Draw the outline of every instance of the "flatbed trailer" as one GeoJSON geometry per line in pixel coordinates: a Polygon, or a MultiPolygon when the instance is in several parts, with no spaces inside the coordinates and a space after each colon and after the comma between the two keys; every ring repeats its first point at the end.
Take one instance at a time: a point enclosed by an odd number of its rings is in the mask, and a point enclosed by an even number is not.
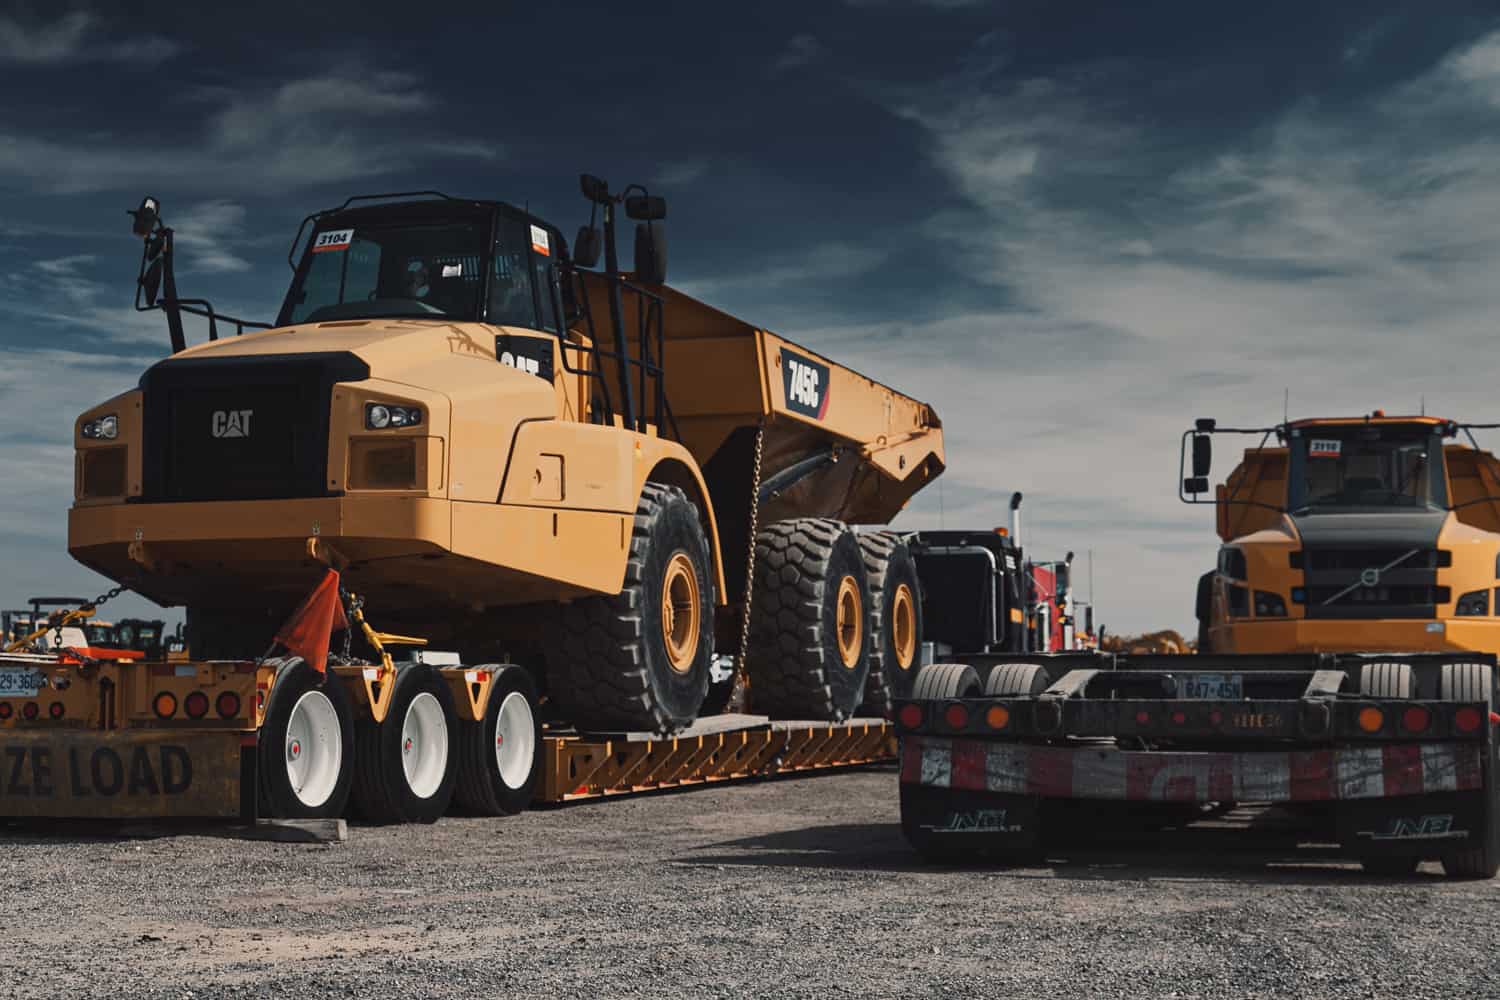
{"type": "MultiPolygon", "coordinates": [[[[0,654],[0,819],[207,820],[246,823],[281,814],[265,779],[295,768],[301,741],[319,738],[314,728],[302,733],[294,724],[270,737],[265,731],[268,694],[283,671],[307,669],[295,658],[234,662],[67,661],[51,655],[0,654]]],[[[582,734],[563,728],[542,728],[530,776],[515,783],[527,801],[514,797],[496,812],[512,812],[531,801],[554,803],[867,764],[895,759],[894,727],[882,719],[853,719],[841,723],[772,721],[762,716],[728,715],[703,720],[671,738],[648,733],[582,734]]],[[[457,666],[427,666],[448,684],[458,719],[451,768],[465,781],[461,759],[474,735],[490,736],[482,727],[490,692],[504,669],[457,666]]],[[[357,717],[380,705],[379,666],[331,666],[357,717]]],[[[525,732],[501,728],[500,750],[506,739],[525,742],[525,732]]]]}
{"type": "Polygon", "coordinates": [[[1061,835],[1078,836],[1081,823],[1102,830],[1117,822],[1174,824],[1214,806],[1272,802],[1373,871],[1389,875],[1411,872],[1421,860],[1440,860],[1449,876],[1491,878],[1500,866],[1500,826],[1497,822],[1495,656],[1466,653],[1135,656],[1113,654],[999,655],[926,667],[894,714],[901,743],[900,799],[903,834],[920,853],[932,860],[992,859],[1012,862],[1035,858],[1061,835]]]}

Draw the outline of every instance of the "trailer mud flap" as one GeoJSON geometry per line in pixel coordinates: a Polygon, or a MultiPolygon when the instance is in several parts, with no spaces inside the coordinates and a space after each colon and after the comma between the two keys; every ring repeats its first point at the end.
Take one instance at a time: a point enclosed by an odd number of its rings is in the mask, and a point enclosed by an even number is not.
{"type": "Polygon", "coordinates": [[[1485,797],[1481,792],[1433,795],[1406,796],[1342,803],[1335,817],[1337,839],[1348,853],[1364,856],[1397,855],[1435,858],[1447,854],[1481,847],[1490,835],[1485,797]]]}
{"type": "Polygon", "coordinates": [[[901,820],[905,837],[923,855],[934,858],[991,857],[999,859],[1024,855],[1036,849],[1041,841],[1041,818],[1040,801],[1033,797],[941,788],[904,783],[900,787],[901,820]]]}
{"type": "Polygon", "coordinates": [[[152,732],[72,732],[59,730],[42,733],[8,733],[0,737],[0,818],[192,819],[237,818],[243,814],[241,732],[219,734],[152,732]]]}

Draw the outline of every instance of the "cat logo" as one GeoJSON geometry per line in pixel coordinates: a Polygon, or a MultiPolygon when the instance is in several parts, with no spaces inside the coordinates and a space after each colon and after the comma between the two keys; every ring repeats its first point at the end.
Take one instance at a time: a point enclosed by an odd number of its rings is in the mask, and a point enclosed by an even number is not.
{"type": "Polygon", "coordinates": [[[827,366],[783,348],[782,353],[783,379],[787,409],[795,413],[823,420],[827,410],[830,394],[829,380],[830,372],[827,366]]]}
{"type": "Polygon", "coordinates": [[[502,334],[495,337],[495,357],[498,362],[521,372],[552,382],[554,377],[553,345],[556,338],[506,334],[502,334]]]}
{"type": "Polygon", "coordinates": [[[215,439],[232,438],[249,438],[253,410],[217,410],[212,414],[211,433],[215,439]]]}

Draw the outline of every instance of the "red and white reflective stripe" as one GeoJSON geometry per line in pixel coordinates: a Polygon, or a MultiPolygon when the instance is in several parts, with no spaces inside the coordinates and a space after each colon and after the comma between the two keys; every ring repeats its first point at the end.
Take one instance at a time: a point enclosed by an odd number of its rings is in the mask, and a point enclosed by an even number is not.
{"type": "Polygon", "coordinates": [[[1225,753],[1120,751],[1106,748],[1071,749],[928,737],[907,737],[903,740],[901,781],[928,786],[1058,798],[1196,802],[1229,801],[1280,802],[1366,799],[1479,789],[1483,786],[1482,744],[1408,744],[1328,750],[1225,753]]]}

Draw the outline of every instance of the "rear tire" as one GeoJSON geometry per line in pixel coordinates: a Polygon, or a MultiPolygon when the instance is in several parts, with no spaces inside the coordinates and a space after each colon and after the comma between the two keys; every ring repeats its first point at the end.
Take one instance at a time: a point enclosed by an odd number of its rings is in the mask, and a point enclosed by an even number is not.
{"type": "Polygon", "coordinates": [[[273,684],[257,746],[260,811],[267,817],[298,819],[342,816],[348,802],[355,768],[354,722],[348,698],[338,678],[315,671],[298,657],[283,659],[273,684]]]}
{"type": "Polygon", "coordinates": [[[540,772],[542,744],[541,725],[536,709],[537,696],[533,682],[524,669],[511,663],[479,667],[495,671],[484,715],[479,721],[458,723],[455,798],[470,813],[489,816],[512,815],[523,811],[532,801],[540,772]]]}
{"type": "Polygon", "coordinates": [[[434,667],[413,663],[399,668],[388,714],[383,724],[362,719],[356,726],[357,765],[353,791],[354,808],[362,818],[377,822],[434,822],[444,814],[452,798],[455,781],[455,712],[450,687],[434,667]]]}
{"type": "Polygon", "coordinates": [[[916,678],[911,695],[912,700],[948,700],[981,697],[983,689],[977,672],[970,665],[953,663],[938,663],[923,667],[916,678]]]}
{"type": "Polygon", "coordinates": [[[1415,683],[1411,664],[1402,662],[1383,662],[1379,663],[1366,663],[1361,666],[1360,683],[1360,694],[1366,697],[1410,700],[1415,697],[1415,683]]]}
{"type": "Polygon", "coordinates": [[[696,719],[708,690],[710,660],[713,652],[715,595],[710,547],[696,507],[680,488],[647,482],[638,503],[624,582],[619,595],[582,599],[561,607],[554,651],[548,662],[549,697],[578,729],[606,732],[643,731],[666,734],[684,728],[696,719]]]}
{"type": "Polygon", "coordinates": [[[869,668],[871,599],[859,543],[848,526],[831,519],[807,518],[773,523],[758,534],[747,667],[754,710],[777,718],[840,721],[849,717],[861,700],[869,668]]]}
{"type": "Polygon", "coordinates": [[[869,584],[871,631],[870,663],[861,713],[890,718],[894,701],[908,697],[915,679],[923,632],[921,589],[914,560],[905,541],[892,532],[870,532],[857,534],[869,584]]]}

